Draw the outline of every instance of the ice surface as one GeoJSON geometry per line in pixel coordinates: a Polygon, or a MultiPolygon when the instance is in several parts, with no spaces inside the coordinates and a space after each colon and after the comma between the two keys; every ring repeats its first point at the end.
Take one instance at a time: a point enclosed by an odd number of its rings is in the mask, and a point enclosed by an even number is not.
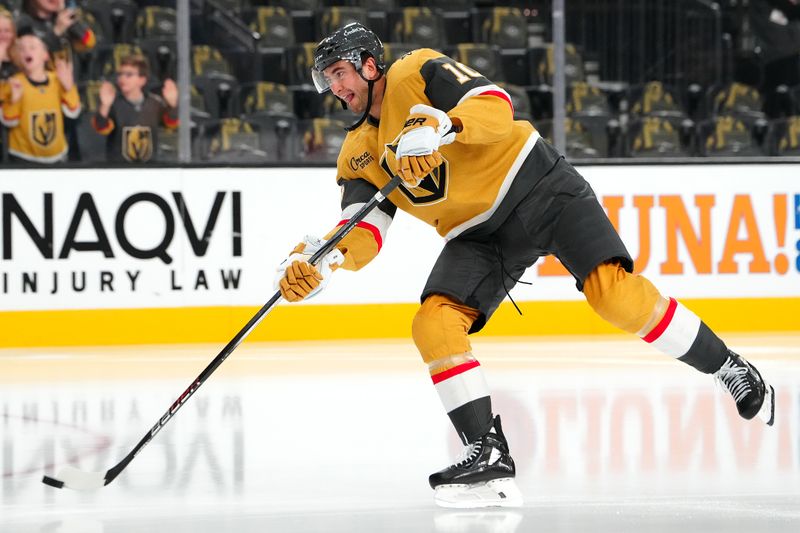
{"type": "Polygon", "coordinates": [[[103,473],[125,456],[220,348],[216,346],[105,348],[0,351],[1,533],[50,533],[385,532],[484,533],[662,531],[706,532],[765,531],[776,533],[800,531],[800,335],[764,336],[729,336],[725,338],[734,349],[755,363],[777,392],[776,426],[740,420],[730,398],[714,388],[712,379],[654,351],[636,339],[610,337],[495,340],[476,338],[472,346],[482,363],[518,468],[517,482],[525,498],[524,508],[467,512],[436,508],[426,478],[450,462],[461,448],[411,341],[243,344],[114,482],[93,492],[59,490],[41,484],[41,477],[68,467],[103,473]]]}

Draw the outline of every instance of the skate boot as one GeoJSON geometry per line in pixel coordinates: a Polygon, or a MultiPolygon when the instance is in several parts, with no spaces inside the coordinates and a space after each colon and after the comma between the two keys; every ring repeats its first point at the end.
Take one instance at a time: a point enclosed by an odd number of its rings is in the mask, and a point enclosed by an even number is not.
{"type": "Polygon", "coordinates": [[[714,375],[718,382],[725,386],[733,397],[739,414],[744,418],[749,420],[757,416],[771,426],[774,422],[775,398],[773,387],[765,383],[757,369],[751,364],[733,351],[728,350],[728,357],[722,366],[714,375]]]}
{"type": "Polygon", "coordinates": [[[434,500],[439,506],[455,508],[513,507],[522,505],[522,496],[514,481],[515,473],[514,461],[510,455],[508,445],[501,426],[500,417],[496,416],[489,432],[467,445],[456,463],[430,476],[429,483],[435,491],[434,500]]]}

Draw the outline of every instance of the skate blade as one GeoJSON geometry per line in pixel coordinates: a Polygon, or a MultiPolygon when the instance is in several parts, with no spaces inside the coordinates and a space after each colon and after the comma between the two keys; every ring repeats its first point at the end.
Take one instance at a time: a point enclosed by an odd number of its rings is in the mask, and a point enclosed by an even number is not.
{"type": "Polygon", "coordinates": [[[767,425],[771,426],[774,424],[775,404],[775,395],[774,388],[770,385],[766,384],[766,388],[765,397],[761,408],[757,414],[757,416],[763,420],[767,425]]]}
{"type": "Polygon", "coordinates": [[[523,501],[522,495],[513,478],[503,478],[470,485],[464,484],[441,485],[435,488],[434,499],[435,503],[442,507],[464,509],[494,507],[518,507],[522,505],[523,501]]]}

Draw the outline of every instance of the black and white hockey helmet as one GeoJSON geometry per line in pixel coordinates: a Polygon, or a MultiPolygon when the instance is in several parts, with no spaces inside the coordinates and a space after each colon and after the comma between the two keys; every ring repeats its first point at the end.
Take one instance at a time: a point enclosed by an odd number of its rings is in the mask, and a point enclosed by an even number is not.
{"type": "Polygon", "coordinates": [[[379,70],[383,72],[385,68],[383,44],[376,34],[361,24],[353,22],[335,31],[318,44],[314,53],[314,65],[312,69],[312,78],[319,93],[323,93],[330,90],[330,80],[325,77],[323,73],[326,68],[340,60],[345,60],[352,64],[360,74],[362,66],[362,54],[366,53],[375,59],[379,70]]]}

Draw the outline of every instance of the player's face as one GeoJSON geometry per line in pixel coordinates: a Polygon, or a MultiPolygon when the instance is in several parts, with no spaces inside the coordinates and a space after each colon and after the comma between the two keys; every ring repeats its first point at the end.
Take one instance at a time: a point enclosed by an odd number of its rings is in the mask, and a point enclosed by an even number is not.
{"type": "Polygon", "coordinates": [[[340,60],[324,70],[324,74],[330,82],[331,92],[345,102],[350,110],[356,114],[360,114],[364,112],[368,98],[368,84],[359,74],[356,70],[353,64],[347,61],[340,60]]]}

